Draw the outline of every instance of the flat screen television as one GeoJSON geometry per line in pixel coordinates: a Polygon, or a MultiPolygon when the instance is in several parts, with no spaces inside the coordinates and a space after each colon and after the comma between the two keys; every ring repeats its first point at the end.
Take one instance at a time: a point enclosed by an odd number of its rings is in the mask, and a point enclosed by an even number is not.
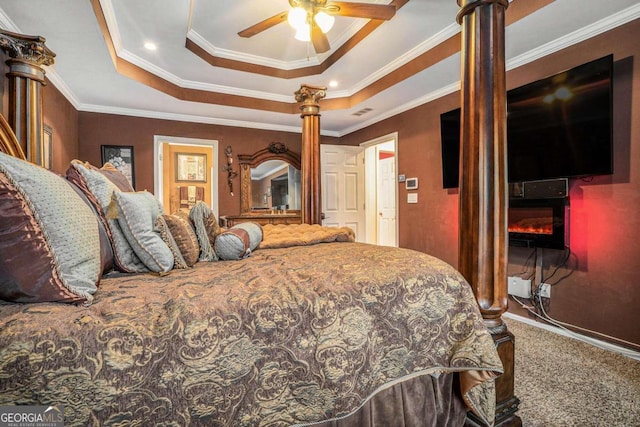
{"type": "MultiPolygon", "coordinates": [[[[559,178],[573,178],[609,174],[613,174],[612,106],[613,54],[512,90],[507,92],[507,128],[508,182],[518,182],[559,178]]],[[[458,186],[460,139],[460,108],[441,114],[441,135],[443,178],[443,188],[454,188],[458,186]]]]}

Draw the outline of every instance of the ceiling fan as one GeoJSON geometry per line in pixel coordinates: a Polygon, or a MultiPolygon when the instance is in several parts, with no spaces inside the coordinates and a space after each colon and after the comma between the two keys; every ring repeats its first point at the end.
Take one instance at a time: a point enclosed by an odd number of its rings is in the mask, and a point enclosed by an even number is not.
{"type": "Polygon", "coordinates": [[[395,14],[397,8],[393,5],[385,5],[362,3],[325,0],[288,0],[292,9],[284,11],[257,23],[239,32],[239,36],[249,38],[286,20],[297,30],[295,38],[305,41],[311,41],[317,53],[323,53],[331,49],[326,34],[333,26],[334,15],[379,20],[390,20],[395,14]]]}

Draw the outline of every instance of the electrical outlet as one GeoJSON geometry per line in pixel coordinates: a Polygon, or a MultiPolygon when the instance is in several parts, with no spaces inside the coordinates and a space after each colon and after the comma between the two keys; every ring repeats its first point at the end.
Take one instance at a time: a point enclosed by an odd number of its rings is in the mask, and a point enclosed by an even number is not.
{"type": "Polygon", "coordinates": [[[546,298],[550,298],[551,294],[551,285],[546,283],[543,283],[540,287],[539,292],[541,297],[546,298]]]}
{"type": "Polygon", "coordinates": [[[515,296],[523,298],[530,298],[531,280],[526,280],[516,276],[509,276],[508,279],[508,293],[515,296]]]}

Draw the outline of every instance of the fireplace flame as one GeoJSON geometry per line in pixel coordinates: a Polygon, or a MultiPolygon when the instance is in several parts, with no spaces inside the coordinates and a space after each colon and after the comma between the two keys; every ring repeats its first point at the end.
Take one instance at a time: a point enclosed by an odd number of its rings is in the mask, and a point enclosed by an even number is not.
{"type": "Polygon", "coordinates": [[[553,235],[553,226],[552,222],[550,223],[548,219],[544,218],[526,218],[517,222],[508,225],[508,231],[518,233],[538,234],[553,235]]]}

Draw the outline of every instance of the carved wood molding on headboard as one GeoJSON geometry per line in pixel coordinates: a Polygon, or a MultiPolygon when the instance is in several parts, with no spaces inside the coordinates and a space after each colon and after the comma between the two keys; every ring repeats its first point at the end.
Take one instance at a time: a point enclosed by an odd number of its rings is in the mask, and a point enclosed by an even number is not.
{"type": "Polygon", "coordinates": [[[4,117],[0,114],[0,151],[10,155],[21,159],[26,160],[26,157],[14,133],[9,124],[4,117]]]}

